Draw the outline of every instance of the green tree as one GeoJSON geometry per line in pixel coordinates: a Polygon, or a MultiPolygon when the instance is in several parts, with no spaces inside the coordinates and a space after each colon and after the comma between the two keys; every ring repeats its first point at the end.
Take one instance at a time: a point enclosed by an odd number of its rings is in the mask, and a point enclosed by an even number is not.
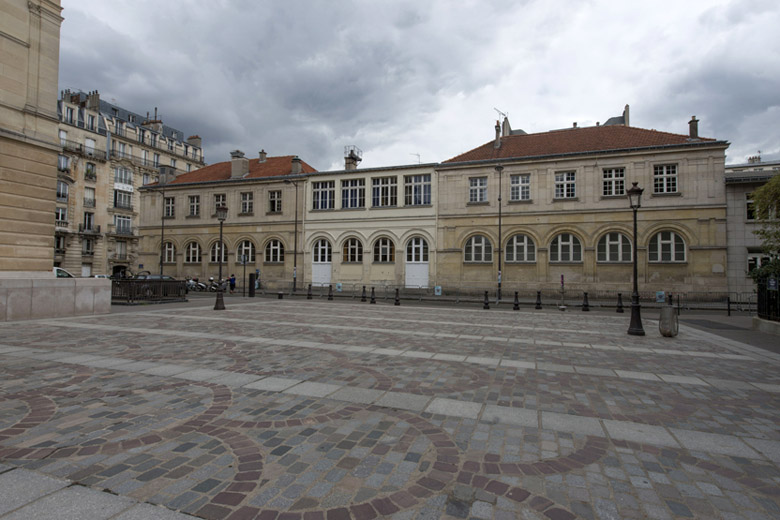
{"type": "Polygon", "coordinates": [[[764,251],[772,258],[769,263],[751,272],[751,277],[756,281],[764,279],[772,275],[780,277],[780,217],[780,180],[780,174],[777,174],[768,182],[753,193],[753,199],[757,218],[762,221],[762,228],[753,232],[762,240],[764,251]]]}

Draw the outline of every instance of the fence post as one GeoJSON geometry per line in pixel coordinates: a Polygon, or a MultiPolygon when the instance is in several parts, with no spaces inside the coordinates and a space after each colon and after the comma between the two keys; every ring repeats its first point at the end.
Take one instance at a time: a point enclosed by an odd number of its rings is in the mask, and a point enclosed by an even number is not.
{"type": "Polygon", "coordinates": [[[370,303],[371,304],[376,304],[375,292],[375,288],[372,286],[371,290],[370,303]]]}
{"type": "Polygon", "coordinates": [[[727,315],[730,316],[731,316],[731,303],[730,296],[731,295],[727,296],[727,315]]]}
{"type": "Polygon", "coordinates": [[[484,300],[483,309],[490,309],[488,295],[488,291],[485,291],[484,296],[484,300]]]}
{"type": "Polygon", "coordinates": [[[624,313],[624,308],[622,300],[622,293],[618,293],[617,309],[616,310],[617,313],[624,313]]]}
{"type": "Polygon", "coordinates": [[[332,301],[333,299],[333,289],[332,285],[333,284],[329,285],[328,297],[328,301],[332,301]]]}
{"type": "Polygon", "coordinates": [[[518,309],[519,311],[519,304],[518,291],[515,291],[514,295],[513,310],[517,311],[518,309]]]}
{"type": "Polygon", "coordinates": [[[536,302],[535,309],[542,309],[541,295],[541,291],[537,291],[537,297],[536,302]]]}
{"type": "Polygon", "coordinates": [[[678,292],[677,299],[677,315],[680,316],[680,310],[681,312],[680,303],[680,296],[678,292]]]}
{"type": "Polygon", "coordinates": [[[395,298],[394,305],[396,306],[400,306],[400,299],[399,294],[400,292],[398,288],[396,288],[395,291],[395,298]]]}
{"type": "Polygon", "coordinates": [[[589,308],[588,293],[586,292],[584,292],[584,298],[582,306],[582,311],[586,311],[586,312],[590,310],[589,308]]]}
{"type": "Polygon", "coordinates": [[[363,285],[362,290],[361,302],[366,302],[367,300],[366,291],[366,287],[367,286],[363,285]]]}

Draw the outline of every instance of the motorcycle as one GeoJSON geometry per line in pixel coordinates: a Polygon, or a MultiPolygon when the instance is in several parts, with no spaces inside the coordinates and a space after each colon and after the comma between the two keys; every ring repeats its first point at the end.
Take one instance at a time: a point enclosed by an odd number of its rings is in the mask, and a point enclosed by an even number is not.
{"type": "Polygon", "coordinates": [[[215,282],[213,277],[210,277],[210,283],[207,289],[212,292],[217,292],[220,287],[224,293],[227,289],[227,280],[223,279],[218,282],[215,282]]]}
{"type": "Polygon", "coordinates": [[[188,278],[186,282],[187,290],[190,291],[195,291],[199,292],[208,290],[206,284],[199,282],[198,278],[188,278]]]}

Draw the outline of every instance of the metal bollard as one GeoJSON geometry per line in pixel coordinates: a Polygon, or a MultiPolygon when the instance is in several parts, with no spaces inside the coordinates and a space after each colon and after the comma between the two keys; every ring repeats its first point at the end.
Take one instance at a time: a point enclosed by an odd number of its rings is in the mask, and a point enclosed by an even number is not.
{"type": "Polygon", "coordinates": [[[519,309],[519,302],[518,293],[516,290],[514,294],[513,310],[518,311],[519,309]]]}
{"type": "Polygon", "coordinates": [[[485,291],[484,296],[484,300],[483,309],[490,309],[488,295],[488,291],[485,291]]]}
{"type": "Polygon", "coordinates": [[[622,300],[622,293],[618,293],[617,309],[616,310],[617,313],[624,313],[624,308],[622,300]]]}
{"type": "Polygon", "coordinates": [[[542,309],[541,295],[541,291],[537,291],[537,297],[536,302],[535,309],[542,309]]]}
{"type": "Polygon", "coordinates": [[[680,316],[681,307],[680,306],[680,296],[678,293],[677,298],[677,316],[680,316]]]}
{"type": "Polygon", "coordinates": [[[333,289],[332,285],[333,284],[329,285],[328,297],[328,301],[332,301],[333,299],[333,289]]]}
{"type": "Polygon", "coordinates": [[[312,284],[308,284],[307,296],[307,300],[311,300],[312,298],[312,284]]]}
{"type": "Polygon", "coordinates": [[[582,306],[582,311],[586,312],[589,311],[590,311],[588,297],[588,293],[586,292],[584,292],[584,298],[582,306]]]}
{"type": "Polygon", "coordinates": [[[255,286],[256,274],[254,273],[250,273],[249,275],[249,279],[248,296],[251,297],[255,297],[255,286]]]}
{"type": "Polygon", "coordinates": [[[373,286],[371,289],[370,304],[376,304],[375,292],[375,288],[373,286]]]}
{"type": "Polygon", "coordinates": [[[731,303],[730,296],[727,296],[727,315],[730,316],[731,316],[731,303]]]}
{"type": "Polygon", "coordinates": [[[362,291],[361,302],[365,302],[367,301],[366,290],[366,286],[363,286],[362,291]]]}
{"type": "Polygon", "coordinates": [[[396,288],[395,293],[395,300],[394,305],[396,306],[400,306],[399,288],[396,288]]]}

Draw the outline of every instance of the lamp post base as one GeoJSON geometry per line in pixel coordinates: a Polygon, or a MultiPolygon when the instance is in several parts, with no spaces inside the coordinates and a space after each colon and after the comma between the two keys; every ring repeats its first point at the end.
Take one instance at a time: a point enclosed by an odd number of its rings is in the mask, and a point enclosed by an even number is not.
{"type": "Polygon", "coordinates": [[[223,296],[223,292],[221,288],[217,290],[216,302],[214,308],[214,310],[225,310],[224,300],[223,296]]]}
{"type": "Polygon", "coordinates": [[[628,330],[628,334],[638,336],[644,336],[645,332],[642,325],[640,311],[640,304],[636,301],[632,301],[631,306],[631,318],[630,325],[628,330]]]}

